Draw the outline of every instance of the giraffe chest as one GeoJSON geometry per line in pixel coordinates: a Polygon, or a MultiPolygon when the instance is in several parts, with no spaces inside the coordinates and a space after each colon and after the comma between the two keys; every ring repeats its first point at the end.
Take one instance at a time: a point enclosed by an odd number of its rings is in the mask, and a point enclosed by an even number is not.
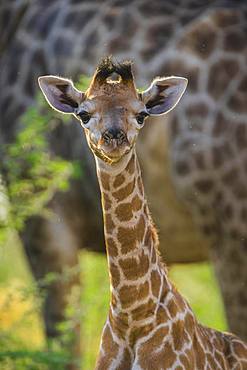
{"type": "MultiPolygon", "coordinates": [[[[162,323],[136,340],[134,344],[130,342],[130,338],[127,334],[125,339],[118,339],[108,320],[104,330],[101,351],[101,360],[108,361],[108,365],[107,369],[115,370],[119,369],[130,370],[179,370],[214,370],[218,369],[225,370],[229,370],[233,368],[226,360],[226,356],[224,352],[222,340],[218,338],[217,333],[212,330],[207,332],[198,325],[194,331],[190,331],[189,327],[183,328],[179,324],[179,320],[175,319],[174,322],[162,323]]],[[[101,369],[104,367],[99,367],[95,369],[101,369]]]]}

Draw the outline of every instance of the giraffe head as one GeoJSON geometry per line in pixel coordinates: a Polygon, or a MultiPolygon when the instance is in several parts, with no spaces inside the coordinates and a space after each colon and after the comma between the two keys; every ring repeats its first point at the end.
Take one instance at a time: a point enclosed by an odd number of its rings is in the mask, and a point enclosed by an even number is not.
{"type": "Polygon", "coordinates": [[[70,80],[54,76],[45,76],[39,77],[39,85],[49,104],[59,112],[73,114],[80,122],[85,132],[89,146],[96,156],[100,157],[105,162],[111,164],[118,162],[134,147],[139,131],[143,126],[146,117],[165,114],[175,107],[186,89],[187,83],[187,78],[178,77],[156,78],[151,84],[147,90],[140,92],[136,89],[133,76],[130,62],[114,63],[110,58],[106,58],[98,66],[87,91],[83,92],[76,89],[70,80]],[[112,79],[113,75],[117,76],[117,79],[112,79]]]}

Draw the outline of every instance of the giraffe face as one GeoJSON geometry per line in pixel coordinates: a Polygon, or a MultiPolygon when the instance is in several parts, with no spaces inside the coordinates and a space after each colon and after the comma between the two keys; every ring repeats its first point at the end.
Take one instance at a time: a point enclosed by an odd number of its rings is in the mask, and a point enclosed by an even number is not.
{"type": "Polygon", "coordinates": [[[41,89],[50,105],[55,109],[61,112],[73,114],[80,121],[85,132],[88,144],[94,154],[109,164],[115,163],[121,160],[125,155],[131,151],[136,142],[139,131],[143,126],[146,117],[164,114],[173,109],[183,94],[187,85],[187,79],[180,77],[157,78],[152,83],[148,89],[141,93],[137,90],[135,86],[130,63],[116,64],[107,59],[97,68],[89,88],[85,93],[76,89],[71,81],[66,79],[53,76],[44,76],[39,78],[39,82],[41,89]],[[110,80],[113,73],[118,75],[118,80],[110,80]]]}
{"type": "Polygon", "coordinates": [[[144,103],[138,95],[136,90],[130,89],[123,84],[117,83],[108,83],[96,92],[85,93],[86,97],[79,107],[76,116],[80,120],[85,132],[88,143],[90,147],[96,155],[100,153],[102,159],[108,158],[113,162],[119,161],[122,157],[132,149],[136,141],[139,131],[143,127],[145,119],[149,114],[144,103]]]}

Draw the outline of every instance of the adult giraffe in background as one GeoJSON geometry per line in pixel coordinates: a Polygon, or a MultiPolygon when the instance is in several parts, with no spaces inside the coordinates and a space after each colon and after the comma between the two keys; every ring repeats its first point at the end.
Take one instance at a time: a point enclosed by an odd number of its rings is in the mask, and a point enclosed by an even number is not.
{"type": "MultiPolygon", "coordinates": [[[[144,85],[155,75],[181,74],[189,79],[188,93],[168,122],[154,122],[146,127],[139,141],[139,151],[152,212],[159,228],[162,242],[161,249],[167,262],[192,261],[207,259],[207,241],[211,247],[210,252],[222,289],[230,329],[244,338],[247,338],[247,320],[246,219],[247,197],[245,189],[246,123],[246,5],[243,1],[214,1],[192,1],[187,0],[167,1],[130,1],[122,5],[120,1],[42,1],[30,2],[25,0],[1,3],[1,37],[0,84],[1,142],[7,142],[13,139],[18,128],[19,117],[33,102],[37,87],[36,82],[38,75],[50,73],[76,78],[80,74],[91,74],[96,61],[106,54],[113,53],[116,58],[130,58],[135,60],[138,67],[136,75],[139,86],[144,85]],[[170,172],[166,172],[169,157],[173,181],[172,186],[170,172]],[[192,213],[198,228],[193,227],[190,217],[192,213]],[[199,228],[206,237],[200,239],[199,228]],[[183,202],[190,204],[188,208],[183,207],[183,202]],[[152,157],[152,161],[147,161],[145,156],[152,157]],[[173,185],[177,192],[175,197],[173,185]]],[[[71,128],[60,123],[51,140],[51,150],[69,159],[82,159],[85,176],[80,180],[72,181],[70,190],[65,194],[56,194],[50,205],[61,221],[49,222],[41,217],[32,217],[27,223],[22,238],[31,267],[36,279],[42,278],[48,271],[62,271],[65,266],[75,266],[78,261],[78,249],[87,247],[95,251],[104,249],[101,215],[93,159],[79,133],[80,128],[75,125],[71,128]]],[[[62,320],[67,294],[74,282],[67,285],[63,282],[51,285],[44,310],[47,336],[57,336],[56,324],[62,320]]]]}

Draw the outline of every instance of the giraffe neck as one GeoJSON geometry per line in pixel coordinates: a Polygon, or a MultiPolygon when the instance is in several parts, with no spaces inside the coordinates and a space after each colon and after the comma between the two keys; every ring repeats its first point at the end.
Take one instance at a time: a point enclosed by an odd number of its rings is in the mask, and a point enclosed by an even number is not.
{"type": "Polygon", "coordinates": [[[135,320],[143,321],[154,311],[162,292],[164,298],[164,291],[169,291],[171,287],[166,276],[166,271],[161,264],[157,251],[158,237],[151,218],[144,192],[139,163],[134,149],[124,161],[114,166],[107,165],[97,158],[97,171],[101,192],[104,221],[104,229],[108,261],[111,289],[110,320],[115,321],[115,327],[120,323],[128,328],[135,320]]]}

